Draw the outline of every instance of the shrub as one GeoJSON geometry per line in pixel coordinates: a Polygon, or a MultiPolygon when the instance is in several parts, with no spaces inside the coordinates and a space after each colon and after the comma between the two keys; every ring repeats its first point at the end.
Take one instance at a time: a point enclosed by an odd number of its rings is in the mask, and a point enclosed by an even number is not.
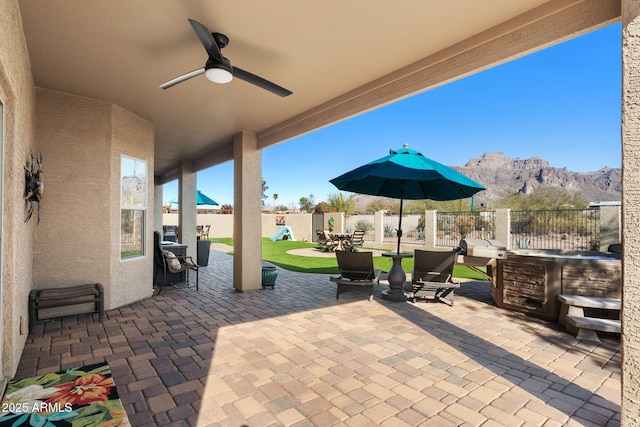
{"type": "Polygon", "coordinates": [[[388,225],[388,224],[384,226],[384,237],[392,237],[396,235],[395,229],[394,229],[392,225],[388,225]]]}
{"type": "Polygon", "coordinates": [[[365,231],[365,233],[374,229],[373,224],[365,220],[359,220],[356,224],[356,230],[361,230],[365,231]]]}

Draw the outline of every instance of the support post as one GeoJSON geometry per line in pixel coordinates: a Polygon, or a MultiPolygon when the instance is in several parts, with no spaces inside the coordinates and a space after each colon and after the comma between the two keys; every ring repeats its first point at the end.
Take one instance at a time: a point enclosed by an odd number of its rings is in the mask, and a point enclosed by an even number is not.
{"type": "Polygon", "coordinates": [[[261,263],[262,253],[261,249],[262,223],[261,219],[262,207],[262,163],[261,152],[258,148],[256,135],[249,132],[241,132],[233,137],[234,167],[234,249],[233,278],[234,288],[239,291],[247,291],[261,289],[262,276],[261,263]]]}
{"type": "Polygon", "coordinates": [[[161,237],[163,234],[163,185],[159,185],[155,184],[154,187],[154,195],[153,218],[153,231],[160,231],[161,237]]]}
{"type": "Polygon", "coordinates": [[[192,162],[186,161],[181,162],[179,185],[179,214],[178,218],[179,230],[179,239],[180,243],[187,245],[187,256],[191,256],[195,261],[197,254],[197,247],[196,230],[197,216],[196,195],[197,177],[192,162]]]}

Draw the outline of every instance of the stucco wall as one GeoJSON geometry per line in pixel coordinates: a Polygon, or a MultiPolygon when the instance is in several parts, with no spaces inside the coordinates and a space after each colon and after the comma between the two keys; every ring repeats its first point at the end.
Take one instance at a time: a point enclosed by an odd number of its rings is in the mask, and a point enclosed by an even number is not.
{"type": "MultiPolygon", "coordinates": [[[[120,166],[121,153],[150,162],[148,168],[153,169],[153,128],[151,124],[112,104],[44,89],[37,89],[37,136],[41,146],[45,167],[45,192],[41,224],[36,228],[34,256],[37,261],[34,266],[34,286],[42,288],[100,282],[105,286],[105,308],[114,308],[150,296],[152,292],[152,215],[148,215],[147,256],[127,261],[120,261],[120,166]]],[[[152,173],[148,174],[149,207],[153,202],[152,173]]]]}
{"type": "MultiPolygon", "coordinates": [[[[262,237],[272,238],[284,226],[276,225],[276,217],[285,217],[285,225],[290,227],[293,231],[294,236],[296,240],[301,241],[306,240],[311,242],[312,230],[312,214],[285,214],[281,215],[273,214],[262,214],[262,237]]],[[[226,214],[197,214],[197,225],[210,225],[209,237],[233,237],[233,230],[234,216],[226,214]]],[[[163,225],[178,225],[178,214],[174,213],[165,213],[163,216],[163,225]]],[[[155,229],[160,230],[162,226],[157,226],[155,229]]]]}
{"type": "Polygon", "coordinates": [[[110,263],[108,257],[111,243],[110,236],[110,192],[107,184],[111,172],[109,162],[111,131],[111,104],[44,89],[37,89],[37,102],[36,107],[37,127],[36,132],[43,158],[45,182],[41,222],[36,229],[35,238],[38,243],[34,249],[34,284],[36,288],[42,288],[100,282],[107,288],[110,282],[110,263]]]}
{"type": "MultiPolygon", "coordinates": [[[[234,220],[233,215],[227,214],[198,214],[196,219],[197,221],[197,225],[210,225],[209,236],[210,238],[217,237],[215,238],[229,237],[233,237],[233,226],[234,220]]],[[[162,222],[155,225],[155,230],[162,232],[162,225],[178,225],[179,221],[177,213],[162,213],[162,222]]]]}
{"type": "Polygon", "coordinates": [[[623,1],[622,20],[623,35],[622,50],[622,95],[623,120],[622,127],[622,207],[623,278],[622,317],[622,391],[621,426],[640,426],[640,252],[640,170],[640,4],[636,1],[623,1]]]}
{"type": "Polygon", "coordinates": [[[111,168],[110,172],[111,182],[111,195],[109,203],[111,210],[111,251],[109,257],[112,267],[111,279],[112,283],[108,306],[112,308],[121,306],[151,296],[153,292],[153,221],[154,187],[153,183],[154,129],[153,124],[117,106],[112,106],[112,124],[111,168]],[[120,261],[120,176],[121,154],[147,161],[147,221],[145,225],[146,253],[144,257],[139,257],[120,261]]]}
{"type": "MultiPolygon", "coordinates": [[[[2,179],[2,250],[0,307],[2,354],[0,383],[15,374],[26,341],[28,329],[28,295],[34,284],[39,287],[99,281],[117,283],[122,289],[110,293],[107,303],[108,307],[130,300],[140,299],[151,294],[152,259],[148,256],[138,264],[112,269],[112,251],[119,251],[119,234],[115,249],[112,229],[119,231],[119,215],[113,216],[113,206],[119,207],[119,201],[114,203],[113,189],[106,184],[111,176],[119,176],[114,164],[104,160],[117,157],[109,148],[112,141],[115,150],[128,145],[132,150],[131,155],[150,160],[149,169],[153,168],[153,129],[151,124],[107,103],[41,90],[36,94],[17,0],[0,1],[0,95],[4,116],[3,137],[4,141],[2,179]],[[44,160],[45,191],[42,206],[42,221],[38,226],[36,217],[25,224],[24,171],[31,152],[42,153],[44,160]],[[40,121],[36,132],[36,102],[40,121]],[[118,124],[110,130],[109,119],[118,124]]],[[[150,173],[150,192],[149,207],[153,205],[152,188],[154,174],[150,173]]],[[[148,223],[148,231],[152,228],[152,218],[148,223]]],[[[152,240],[149,231],[147,245],[152,240]]]]}
{"type": "Polygon", "coordinates": [[[19,8],[17,0],[2,0],[0,4],[0,100],[4,107],[4,147],[2,183],[4,190],[2,200],[2,286],[0,307],[2,351],[2,380],[15,374],[26,338],[27,300],[32,285],[33,245],[33,231],[35,227],[35,221],[24,223],[25,206],[24,197],[24,167],[29,157],[30,150],[37,152],[34,117],[35,101],[35,91],[26,44],[23,34],[19,8]]]}
{"type": "Polygon", "coordinates": [[[262,214],[262,236],[272,238],[285,226],[281,225],[277,225],[276,218],[284,219],[284,224],[290,228],[296,241],[303,241],[312,242],[312,214],[262,214]]]}

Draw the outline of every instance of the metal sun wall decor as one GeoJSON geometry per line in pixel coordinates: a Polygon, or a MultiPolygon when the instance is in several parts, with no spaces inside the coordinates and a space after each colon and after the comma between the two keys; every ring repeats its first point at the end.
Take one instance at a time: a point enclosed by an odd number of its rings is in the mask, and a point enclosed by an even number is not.
{"type": "Polygon", "coordinates": [[[29,205],[25,220],[26,223],[30,220],[34,210],[35,203],[37,203],[38,225],[40,221],[41,200],[44,190],[43,163],[42,158],[42,153],[37,159],[31,151],[30,156],[30,163],[28,160],[25,169],[25,175],[26,181],[25,194],[24,198],[29,205]]]}

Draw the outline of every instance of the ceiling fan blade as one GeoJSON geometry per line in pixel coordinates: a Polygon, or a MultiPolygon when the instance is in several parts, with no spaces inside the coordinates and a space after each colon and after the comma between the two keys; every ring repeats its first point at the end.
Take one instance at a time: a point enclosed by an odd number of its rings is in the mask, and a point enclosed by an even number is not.
{"type": "Polygon", "coordinates": [[[189,22],[209,55],[209,57],[217,60],[222,61],[222,55],[218,46],[214,39],[212,34],[207,27],[200,23],[192,19],[188,19],[189,22]]]}
{"type": "Polygon", "coordinates": [[[205,68],[200,68],[177,77],[162,84],[159,87],[163,89],[167,89],[173,86],[192,78],[205,73],[205,68]]]}
{"type": "Polygon", "coordinates": [[[247,82],[255,85],[282,97],[285,97],[292,94],[292,92],[276,84],[262,78],[256,75],[241,69],[233,66],[233,76],[239,79],[243,80],[247,82]]]}

